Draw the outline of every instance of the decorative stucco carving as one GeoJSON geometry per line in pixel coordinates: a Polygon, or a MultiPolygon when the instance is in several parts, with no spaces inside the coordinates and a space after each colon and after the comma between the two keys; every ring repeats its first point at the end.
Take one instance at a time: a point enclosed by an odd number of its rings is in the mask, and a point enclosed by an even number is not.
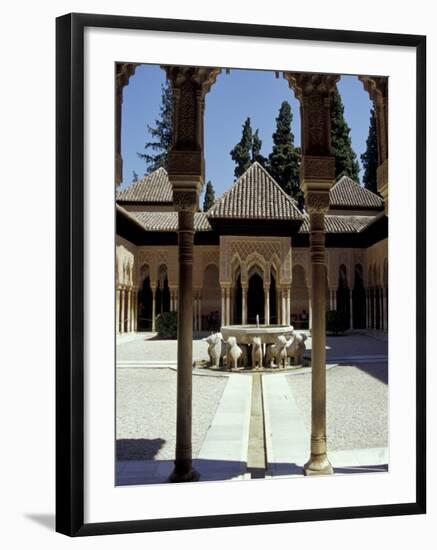
{"type": "Polygon", "coordinates": [[[334,181],[335,177],[335,157],[331,156],[314,156],[304,155],[302,158],[301,168],[300,168],[302,180],[313,180],[311,181],[323,180],[334,181]]]}

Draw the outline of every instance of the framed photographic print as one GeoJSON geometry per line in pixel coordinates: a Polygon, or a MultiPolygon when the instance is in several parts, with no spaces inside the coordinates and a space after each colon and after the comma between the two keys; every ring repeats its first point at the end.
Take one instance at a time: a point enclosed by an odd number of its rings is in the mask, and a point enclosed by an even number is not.
{"type": "Polygon", "coordinates": [[[215,527],[425,513],[425,65],[425,37],[421,36],[71,13],[57,19],[57,531],[72,536],[215,527]]]}

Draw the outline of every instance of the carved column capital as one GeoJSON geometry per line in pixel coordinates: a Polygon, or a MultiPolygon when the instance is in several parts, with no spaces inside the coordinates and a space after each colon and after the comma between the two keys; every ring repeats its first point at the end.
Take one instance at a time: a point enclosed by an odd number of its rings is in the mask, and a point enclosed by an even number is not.
{"type": "Polygon", "coordinates": [[[311,216],[319,214],[324,215],[329,208],[329,191],[325,190],[307,190],[305,198],[306,209],[311,216]]]}
{"type": "Polygon", "coordinates": [[[287,71],[283,73],[284,77],[288,82],[290,87],[294,91],[296,98],[302,101],[313,95],[319,95],[328,98],[331,93],[336,89],[336,82],[340,79],[340,75],[336,74],[290,72],[287,71]]]}

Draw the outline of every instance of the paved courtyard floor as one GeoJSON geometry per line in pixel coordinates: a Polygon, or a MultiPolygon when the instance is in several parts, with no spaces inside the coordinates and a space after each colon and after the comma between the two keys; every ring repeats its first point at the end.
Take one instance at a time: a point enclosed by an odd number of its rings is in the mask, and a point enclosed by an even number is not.
{"type": "MultiPolygon", "coordinates": [[[[311,372],[308,368],[282,373],[249,375],[240,373],[216,372],[196,367],[193,372],[193,455],[202,480],[234,480],[267,477],[302,475],[302,466],[309,457],[311,372]],[[261,454],[266,457],[264,467],[250,463],[257,454],[255,445],[262,445],[261,454]],[[249,434],[258,434],[255,443],[249,441],[249,434]]],[[[117,460],[116,485],[156,483],[165,482],[172,469],[175,444],[176,396],[176,341],[159,340],[144,332],[117,344],[117,460]]],[[[361,333],[327,339],[327,361],[331,366],[327,371],[327,431],[329,456],[336,473],[354,473],[386,471],[388,467],[388,387],[387,342],[361,333]]],[[[205,336],[201,334],[193,341],[193,359],[198,360],[207,359],[205,336]]],[[[307,348],[310,357],[311,341],[309,337],[307,348]]]]}

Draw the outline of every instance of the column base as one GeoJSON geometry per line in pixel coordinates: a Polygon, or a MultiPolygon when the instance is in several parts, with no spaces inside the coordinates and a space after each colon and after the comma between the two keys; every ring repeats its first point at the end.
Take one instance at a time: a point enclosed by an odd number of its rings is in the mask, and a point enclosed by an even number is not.
{"type": "Polygon", "coordinates": [[[170,476],[168,481],[172,483],[193,482],[198,481],[201,475],[194,469],[193,469],[191,461],[178,463],[175,460],[175,466],[173,471],[170,476]]]}
{"type": "Polygon", "coordinates": [[[328,459],[326,454],[321,455],[312,455],[309,460],[304,466],[304,476],[317,475],[330,475],[334,473],[333,468],[331,464],[328,459]]]}

